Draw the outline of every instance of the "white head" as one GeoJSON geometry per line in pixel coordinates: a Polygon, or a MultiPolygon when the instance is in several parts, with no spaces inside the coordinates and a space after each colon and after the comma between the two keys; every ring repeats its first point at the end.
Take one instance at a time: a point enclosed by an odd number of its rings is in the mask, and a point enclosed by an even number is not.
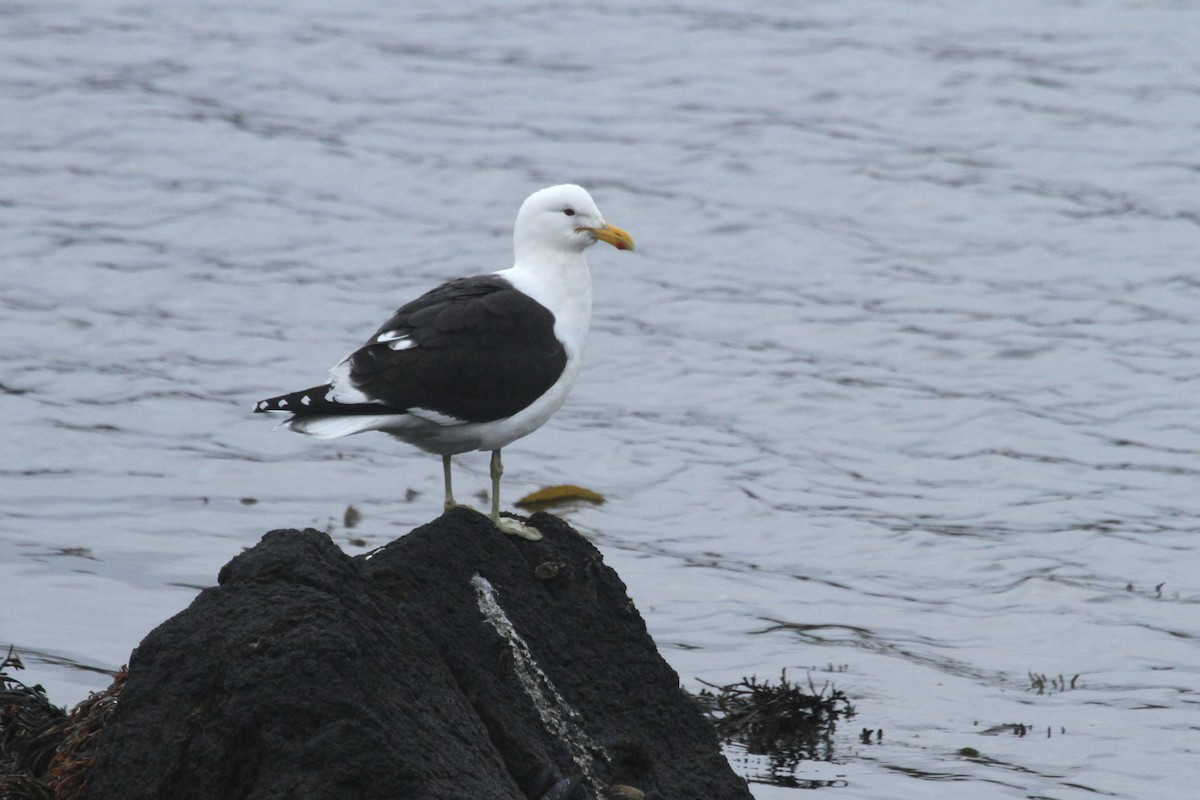
{"type": "Polygon", "coordinates": [[[519,210],[514,231],[514,247],[519,262],[524,254],[546,249],[562,252],[581,252],[598,241],[604,241],[619,249],[634,250],[634,244],[629,234],[605,222],[595,203],[587,191],[577,185],[565,184],[540,190],[527,198],[519,210]]]}

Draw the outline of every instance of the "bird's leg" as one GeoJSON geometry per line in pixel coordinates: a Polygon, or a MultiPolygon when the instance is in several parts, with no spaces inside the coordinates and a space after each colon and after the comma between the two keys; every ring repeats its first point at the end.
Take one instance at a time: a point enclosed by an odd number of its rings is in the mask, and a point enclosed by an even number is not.
{"type": "Polygon", "coordinates": [[[528,540],[537,541],[543,538],[541,533],[536,529],[526,525],[511,517],[499,517],[499,498],[500,480],[503,473],[500,448],[492,451],[490,470],[492,482],[492,505],[490,517],[499,530],[507,534],[519,536],[528,540]]]}
{"type": "Polygon", "coordinates": [[[490,472],[492,483],[491,512],[491,519],[498,524],[499,516],[499,496],[500,480],[503,474],[503,467],[501,459],[501,451],[498,449],[492,451],[490,466],[490,472]]]}
{"type": "Polygon", "coordinates": [[[451,455],[443,455],[442,458],[444,477],[444,495],[445,493],[444,506],[445,510],[449,510],[457,505],[453,497],[452,490],[451,465],[451,455]]]}
{"type": "Polygon", "coordinates": [[[444,483],[444,509],[448,511],[454,508],[463,508],[475,511],[471,506],[464,504],[460,504],[454,499],[452,489],[451,464],[451,455],[442,455],[444,483]]]}
{"type": "Polygon", "coordinates": [[[451,455],[442,455],[444,482],[444,509],[448,511],[454,508],[461,508],[476,511],[478,510],[467,504],[458,503],[453,496],[452,488],[451,465],[451,455]]]}

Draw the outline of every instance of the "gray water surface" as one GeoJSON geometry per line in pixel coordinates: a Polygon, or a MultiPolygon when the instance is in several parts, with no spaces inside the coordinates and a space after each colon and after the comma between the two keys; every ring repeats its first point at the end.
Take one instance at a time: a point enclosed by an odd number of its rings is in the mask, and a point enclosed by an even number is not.
{"type": "MultiPolygon", "coordinates": [[[[404,301],[450,277],[509,267],[515,209],[531,190],[567,180],[588,186],[609,220],[634,234],[640,253],[589,250],[597,300],[588,357],[571,399],[544,429],[506,449],[506,503],[541,486],[570,481],[603,493],[609,502],[569,514],[623,577],[663,652],[689,688],[788,671],[847,691],[860,713],[839,731],[831,762],[805,762],[787,774],[734,748],[728,754],[760,799],[800,797],[786,782],[846,798],[1185,798],[1194,792],[1200,736],[1200,562],[1197,558],[1200,352],[1200,8],[1181,2],[872,2],[644,4],[417,4],[282,2],[112,3],[0,3],[0,644],[13,643],[54,700],[71,704],[104,685],[145,633],[214,582],[218,567],[273,527],[325,527],[350,554],[383,544],[440,512],[439,462],[376,434],[316,443],[250,415],[255,399],[312,385],[404,301]],[[1011,722],[1031,726],[1027,737],[989,731],[1011,722]],[[860,744],[862,727],[885,730],[882,743],[860,744]],[[348,503],[364,514],[353,531],[342,524],[348,503]]],[[[488,486],[485,454],[457,458],[457,490],[467,498],[488,486]]]]}

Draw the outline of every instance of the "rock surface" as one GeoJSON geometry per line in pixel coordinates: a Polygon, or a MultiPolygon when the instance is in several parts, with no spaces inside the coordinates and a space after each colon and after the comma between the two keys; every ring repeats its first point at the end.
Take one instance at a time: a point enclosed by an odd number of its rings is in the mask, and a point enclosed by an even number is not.
{"type": "Polygon", "coordinates": [[[622,583],[593,546],[554,516],[538,513],[528,520],[546,536],[536,544],[500,534],[483,515],[458,508],[369,555],[349,558],[320,531],[275,530],[220,571],[220,586],[203,591],[190,607],[157,628],[135,649],[118,707],[104,731],[87,795],[91,800],[159,798],[178,800],[495,799],[609,797],[633,788],[668,799],[744,800],[752,796],[721,755],[715,733],[659,655],[622,583]]]}

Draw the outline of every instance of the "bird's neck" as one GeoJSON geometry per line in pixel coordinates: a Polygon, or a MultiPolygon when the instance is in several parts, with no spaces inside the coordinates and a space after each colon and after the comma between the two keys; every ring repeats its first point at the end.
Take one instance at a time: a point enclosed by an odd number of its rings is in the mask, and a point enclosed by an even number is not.
{"type": "Polygon", "coordinates": [[[523,253],[512,268],[496,273],[508,280],[520,291],[532,297],[552,312],[560,323],[570,319],[583,326],[581,333],[585,334],[590,317],[592,298],[591,276],[583,252],[543,251],[534,256],[523,253]]]}

